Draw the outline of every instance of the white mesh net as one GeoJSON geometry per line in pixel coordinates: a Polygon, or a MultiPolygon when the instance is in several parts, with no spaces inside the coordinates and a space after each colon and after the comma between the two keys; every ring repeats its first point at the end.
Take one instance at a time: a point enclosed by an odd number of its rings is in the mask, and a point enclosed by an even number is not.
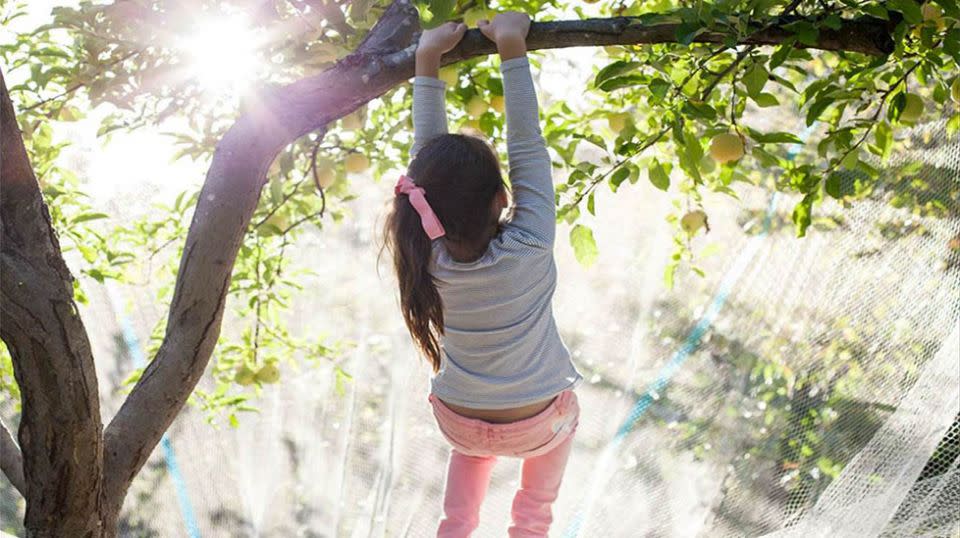
{"type": "MultiPolygon", "coordinates": [[[[960,147],[939,122],[916,129],[911,149],[893,158],[875,195],[846,208],[825,202],[808,238],[794,239],[788,216],[794,200],[745,186],[738,201],[719,196],[706,200],[713,230],[698,246],[707,277],[684,276],[672,292],[663,288],[661,275],[669,254],[670,232],[663,220],[670,201],[643,184],[600,199],[594,226],[602,256],[589,271],[577,266],[566,244],[557,246],[561,280],[554,305],[563,335],[587,381],[579,391],[583,413],[572,457],[555,511],[554,536],[858,536],[958,536],[960,529],[960,147]],[[947,209],[941,215],[927,214],[939,204],[947,209]]],[[[212,429],[193,408],[182,413],[133,486],[124,509],[123,536],[303,536],[430,536],[440,514],[447,447],[434,425],[426,400],[428,369],[418,362],[397,314],[392,280],[376,275],[375,223],[387,185],[368,185],[348,224],[302,241],[297,255],[320,272],[294,301],[289,318],[293,334],[327,333],[357,342],[342,364],[354,378],[339,395],[331,367],[284,369],[282,385],[267,387],[258,403],[262,412],[242,416],[240,427],[212,429]]],[[[142,342],[163,312],[146,290],[126,289],[136,308],[116,313],[103,293],[84,311],[98,353],[105,421],[124,397],[115,388],[133,366],[112,318],[129,316],[142,342]]],[[[498,464],[475,537],[504,536],[517,479],[517,461],[505,460],[498,464]]],[[[9,526],[22,509],[4,488],[0,508],[9,526]]]]}

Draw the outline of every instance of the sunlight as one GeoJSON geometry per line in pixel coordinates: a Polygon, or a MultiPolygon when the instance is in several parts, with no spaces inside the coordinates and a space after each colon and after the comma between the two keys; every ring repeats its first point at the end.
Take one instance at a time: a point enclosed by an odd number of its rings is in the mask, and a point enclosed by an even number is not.
{"type": "Polygon", "coordinates": [[[206,90],[223,94],[242,94],[248,89],[250,80],[256,75],[262,64],[258,54],[259,37],[255,31],[249,27],[244,19],[236,17],[208,21],[197,26],[195,34],[184,42],[184,50],[190,55],[190,76],[195,78],[206,90]]]}

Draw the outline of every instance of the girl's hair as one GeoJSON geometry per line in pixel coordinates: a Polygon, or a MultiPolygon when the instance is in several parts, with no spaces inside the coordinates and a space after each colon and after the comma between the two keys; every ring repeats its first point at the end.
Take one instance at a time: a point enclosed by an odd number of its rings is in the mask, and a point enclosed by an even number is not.
{"type": "MultiPolygon", "coordinates": [[[[420,149],[409,166],[407,174],[416,185],[424,189],[427,201],[445,229],[447,239],[481,254],[487,247],[492,230],[498,225],[498,217],[492,210],[494,197],[505,186],[496,154],[482,139],[461,134],[445,134],[432,139],[420,149]]],[[[432,252],[431,241],[422,227],[419,215],[412,206],[407,195],[396,195],[384,226],[385,247],[391,252],[399,283],[401,309],[406,324],[417,346],[425,355],[436,373],[441,363],[439,338],[443,333],[443,306],[436,282],[429,270],[432,252]]]]}

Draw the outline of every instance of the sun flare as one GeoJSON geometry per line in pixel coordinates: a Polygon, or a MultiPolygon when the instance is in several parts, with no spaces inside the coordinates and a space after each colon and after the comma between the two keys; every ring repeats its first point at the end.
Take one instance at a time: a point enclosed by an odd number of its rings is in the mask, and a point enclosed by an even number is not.
{"type": "Polygon", "coordinates": [[[222,18],[198,25],[194,30],[195,35],[185,40],[184,47],[190,58],[190,76],[195,78],[203,88],[216,93],[233,94],[242,94],[249,88],[250,83],[262,66],[258,51],[259,35],[241,18],[222,18]]]}

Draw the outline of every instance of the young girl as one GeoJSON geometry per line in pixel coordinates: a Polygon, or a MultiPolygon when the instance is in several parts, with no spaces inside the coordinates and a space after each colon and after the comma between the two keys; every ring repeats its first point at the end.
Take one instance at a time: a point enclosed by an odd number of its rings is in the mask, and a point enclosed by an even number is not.
{"type": "Polygon", "coordinates": [[[555,203],[550,160],[539,128],[537,99],[527,60],[525,39],[531,21],[524,13],[507,12],[478,24],[483,34],[496,43],[500,55],[506,111],[508,156],[515,207],[511,220],[500,221],[509,199],[496,154],[480,139],[447,132],[444,97],[445,84],[437,78],[441,55],[457,45],[467,28],[452,22],[422,34],[417,51],[413,106],[415,138],[409,170],[396,184],[394,204],[386,223],[386,238],[398,276],[403,317],[414,340],[434,369],[429,400],[441,432],[453,447],[449,458],[444,506],[438,537],[467,537],[479,524],[479,511],[497,455],[523,458],[521,483],[512,505],[511,537],[545,537],[552,521],[551,504],[556,500],[580,414],[573,388],[582,381],[557,330],[552,311],[552,298],[556,285],[556,269],[552,252],[555,234],[555,203]]]}

